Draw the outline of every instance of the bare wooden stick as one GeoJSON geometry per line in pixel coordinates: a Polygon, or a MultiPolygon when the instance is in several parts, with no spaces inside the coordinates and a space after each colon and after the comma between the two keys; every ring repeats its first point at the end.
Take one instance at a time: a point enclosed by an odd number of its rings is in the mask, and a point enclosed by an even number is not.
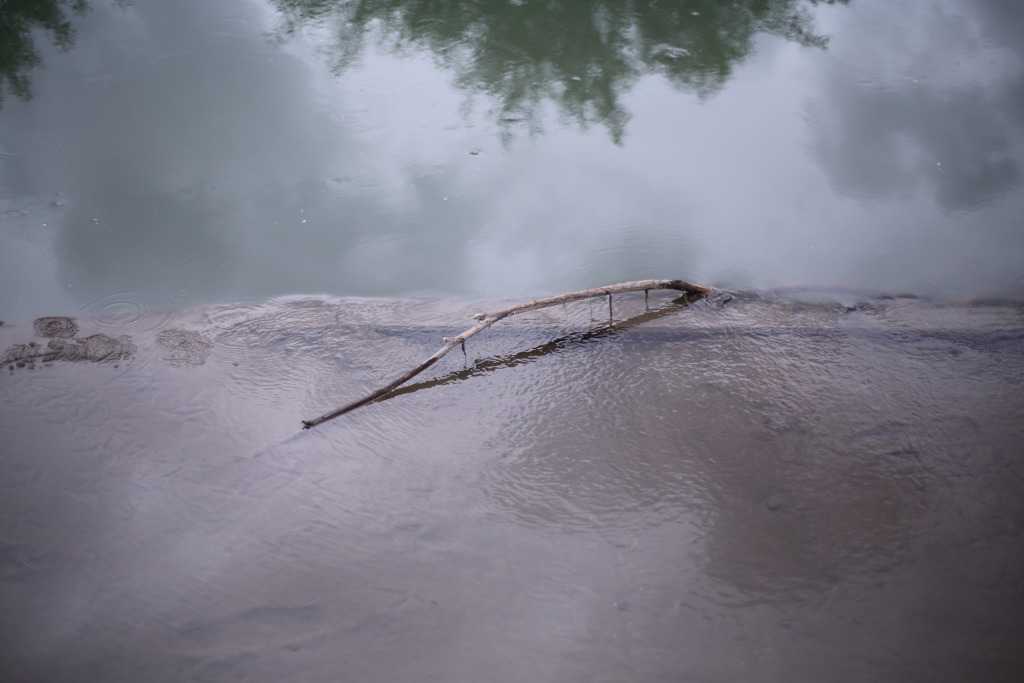
{"type": "Polygon", "coordinates": [[[645,301],[647,292],[658,289],[675,290],[694,295],[703,295],[709,293],[709,288],[679,280],[643,280],[622,283],[535,300],[490,313],[478,313],[473,316],[479,322],[455,337],[443,337],[444,345],[435,353],[419,365],[388,384],[353,402],[311,420],[303,420],[304,429],[308,429],[321,423],[344,414],[372,402],[399,387],[434,364],[457,346],[464,348],[464,342],[499,321],[510,316],[568,302],[603,296],[608,296],[611,315],[611,294],[645,290],[645,301]]]}

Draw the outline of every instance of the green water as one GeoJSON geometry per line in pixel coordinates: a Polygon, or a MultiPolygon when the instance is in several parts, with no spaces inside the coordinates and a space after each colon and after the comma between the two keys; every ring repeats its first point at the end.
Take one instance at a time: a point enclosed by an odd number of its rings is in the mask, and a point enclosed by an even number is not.
{"type": "Polygon", "coordinates": [[[515,297],[550,294],[630,279],[679,277],[716,286],[842,285],[955,297],[1020,295],[1023,291],[1020,161],[1024,146],[1020,9],[1013,2],[731,2],[625,3],[615,2],[8,2],[2,8],[0,142],[0,319],[19,320],[42,315],[165,309],[198,303],[260,301],[281,295],[515,297]]]}

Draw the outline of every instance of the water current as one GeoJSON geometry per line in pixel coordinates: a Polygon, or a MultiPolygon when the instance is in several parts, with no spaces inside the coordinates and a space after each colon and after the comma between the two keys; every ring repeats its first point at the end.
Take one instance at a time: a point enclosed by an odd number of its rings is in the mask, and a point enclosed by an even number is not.
{"type": "Polygon", "coordinates": [[[2,537],[0,541],[0,637],[5,680],[771,681],[869,680],[873,681],[1014,680],[1022,665],[1024,532],[1024,307],[1004,302],[958,305],[911,298],[837,296],[826,303],[737,292],[730,301],[682,303],[665,294],[616,296],[611,320],[604,301],[546,309],[494,325],[395,396],[305,431],[299,422],[360,396],[423,360],[495,301],[291,299],[261,305],[182,309],[155,327],[131,314],[2,326],[2,537]]]}
{"type": "Polygon", "coordinates": [[[1024,317],[1024,4],[1011,0],[584,0],[40,0],[0,2],[0,613],[0,681],[560,681],[882,682],[1017,681],[1024,665],[1024,317]],[[306,431],[301,424],[393,380],[474,322],[473,314],[533,298],[643,278],[681,278],[726,291],[688,304],[664,292],[569,304],[503,320],[385,399],[306,431]]]}

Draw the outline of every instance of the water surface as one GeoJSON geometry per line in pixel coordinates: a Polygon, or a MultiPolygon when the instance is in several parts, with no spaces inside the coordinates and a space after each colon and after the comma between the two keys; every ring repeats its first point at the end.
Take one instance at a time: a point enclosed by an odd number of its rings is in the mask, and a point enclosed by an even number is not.
{"type": "Polygon", "coordinates": [[[1022,666],[1024,352],[1021,177],[1024,76],[1020,3],[994,0],[649,2],[188,0],[40,1],[0,4],[0,466],[0,679],[23,681],[483,681],[1016,681],[1022,666]],[[638,295],[570,305],[498,324],[392,397],[306,432],[299,425],[394,378],[473,322],[471,314],[533,297],[659,276],[728,288],[734,297],[685,303],[638,295]]]}
{"type": "Polygon", "coordinates": [[[1003,1],[885,2],[506,2],[159,2],[48,4],[68,28],[56,37],[37,23],[25,23],[35,62],[12,40],[0,117],[0,319],[15,321],[46,315],[165,309],[201,303],[260,302],[280,295],[530,297],[650,277],[682,278],[717,286],[847,285],[932,296],[1015,296],[1024,293],[1021,169],[1024,80],[1019,3],[1003,1]]]}
{"type": "Polygon", "coordinates": [[[515,318],[470,341],[467,358],[451,354],[409,391],[304,432],[299,423],[389,380],[435,351],[441,340],[500,302],[301,300],[180,311],[155,330],[138,332],[127,314],[76,320],[78,338],[121,339],[123,354],[27,361],[27,344],[50,345],[30,324],[0,327],[3,479],[0,536],[0,664],[7,680],[167,680],[624,681],[1015,680],[1021,666],[1024,491],[1022,476],[1024,333],[1018,304],[941,305],[910,298],[863,299],[852,305],[740,296],[722,306],[701,302],[686,307],[656,296],[649,312],[637,295],[617,297],[614,321],[603,304],[579,303],[515,318]]]}

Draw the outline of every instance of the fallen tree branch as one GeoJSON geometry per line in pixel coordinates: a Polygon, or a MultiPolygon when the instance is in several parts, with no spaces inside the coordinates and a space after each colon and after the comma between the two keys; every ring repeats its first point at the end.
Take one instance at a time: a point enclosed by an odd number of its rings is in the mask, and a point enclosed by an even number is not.
{"type": "Polygon", "coordinates": [[[433,378],[405,384],[378,398],[374,403],[381,403],[402,396],[487,374],[500,369],[505,369],[531,363],[549,355],[559,353],[570,348],[590,342],[613,337],[618,334],[647,323],[673,314],[690,303],[691,299],[682,298],[674,301],[666,306],[651,310],[620,321],[604,323],[584,331],[575,331],[539,344],[531,348],[504,355],[477,358],[472,364],[446,373],[433,378]]]}
{"type": "Polygon", "coordinates": [[[390,383],[353,402],[311,420],[303,420],[303,428],[307,429],[356,409],[378,399],[399,387],[431,366],[455,348],[460,345],[465,350],[464,342],[499,321],[510,316],[564,303],[603,296],[607,296],[609,300],[609,311],[611,315],[611,296],[615,294],[644,290],[645,296],[651,290],[677,290],[685,294],[706,295],[711,289],[679,280],[644,280],[622,283],[535,300],[490,313],[477,313],[474,317],[478,323],[455,337],[443,337],[444,345],[434,354],[419,365],[390,383]]]}

